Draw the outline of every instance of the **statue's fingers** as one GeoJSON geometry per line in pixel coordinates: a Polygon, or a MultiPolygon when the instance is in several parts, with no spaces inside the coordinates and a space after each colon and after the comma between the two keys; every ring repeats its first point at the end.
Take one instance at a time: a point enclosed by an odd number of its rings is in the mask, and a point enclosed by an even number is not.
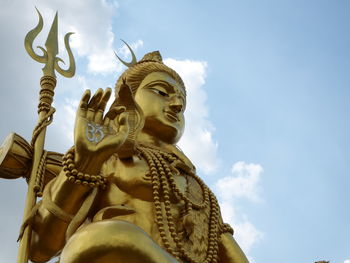
{"type": "Polygon", "coordinates": [[[100,87],[95,93],[90,100],[89,104],[88,102],[86,118],[89,120],[93,120],[94,122],[95,117],[95,113],[97,110],[98,104],[100,100],[103,93],[103,91],[100,87]]]}
{"type": "Polygon", "coordinates": [[[84,92],[80,101],[79,108],[84,109],[86,110],[87,108],[88,103],[91,95],[91,91],[88,89],[86,90],[84,91],[86,92],[84,92]]]}
{"type": "Polygon", "coordinates": [[[98,109],[100,109],[104,111],[106,107],[108,100],[109,100],[112,93],[112,89],[108,87],[103,93],[100,101],[98,107],[98,109]]]}
{"type": "Polygon", "coordinates": [[[124,112],[125,112],[126,108],[123,106],[118,106],[111,108],[106,115],[105,118],[107,118],[111,120],[113,120],[120,114],[124,112]]]}
{"type": "Polygon", "coordinates": [[[111,142],[107,142],[107,144],[111,144],[121,146],[125,141],[129,132],[128,116],[128,112],[122,112],[120,115],[113,120],[109,120],[109,125],[108,130],[109,128],[109,134],[115,133],[113,135],[109,136],[109,141],[111,142]]]}
{"type": "Polygon", "coordinates": [[[95,114],[94,118],[94,122],[98,124],[103,124],[103,117],[104,111],[102,109],[98,109],[96,113],[95,114]]]}
{"type": "Polygon", "coordinates": [[[92,122],[95,118],[94,119],[95,115],[95,111],[94,109],[89,107],[87,110],[86,114],[86,118],[89,120],[92,120],[92,122]]]}
{"type": "Polygon", "coordinates": [[[119,124],[114,120],[110,120],[108,126],[110,133],[114,133],[115,134],[117,133],[119,128],[119,124]]]}
{"type": "Polygon", "coordinates": [[[83,95],[81,100],[80,101],[78,109],[78,111],[84,118],[86,115],[86,114],[88,103],[89,100],[91,95],[91,91],[90,90],[86,90],[83,95]]]}
{"type": "Polygon", "coordinates": [[[88,108],[93,109],[95,111],[97,111],[99,103],[101,99],[103,92],[103,91],[100,87],[95,93],[91,99],[88,105],[88,108]]]}
{"type": "Polygon", "coordinates": [[[106,107],[106,105],[111,95],[112,91],[110,88],[107,88],[103,93],[100,101],[98,107],[97,112],[96,112],[94,121],[99,124],[102,124],[103,122],[103,117],[104,111],[106,107]]]}
{"type": "Polygon", "coordinates": [[[111,120],[107,117],[105,117],[103,121],[103,125],[106,127],[109,127],[110,121],[111,120]]]}
{"type": "Polygon", "coordinates": [[[109,134],[114,134],[113,137],[115,137],[115,140],[124,140],[126,139],[129,132],[129,125],[127,119],[127,117],[128,113],[123,113],[117,117],[113,120],[110,120],[108,130],[109,128],[109,134]]]}
{"type": "Polygon", "coordinates": [[[124,112],[125,112],[126,108],[123,106],[118,106],[110,109],[106,115],[103,121],[103,124],[104,126],[109,128],[112,133],[114,132],[118,132],[118,129],[119,125],[117,121],[116,117],[124,112]]]}

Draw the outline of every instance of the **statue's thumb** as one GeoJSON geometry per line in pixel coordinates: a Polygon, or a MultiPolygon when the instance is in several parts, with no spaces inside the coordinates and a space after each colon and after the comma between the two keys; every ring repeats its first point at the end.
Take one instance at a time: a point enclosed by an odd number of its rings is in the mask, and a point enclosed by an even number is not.
{"type": "Polygon", "coordinates": [[[118,133],[122,132],[128,134],[129,130],[129,125],[128,118],[129,116],[127,112],[125,112],[121,113],[118,117],[118,122],[119,126],[118,133]]]}

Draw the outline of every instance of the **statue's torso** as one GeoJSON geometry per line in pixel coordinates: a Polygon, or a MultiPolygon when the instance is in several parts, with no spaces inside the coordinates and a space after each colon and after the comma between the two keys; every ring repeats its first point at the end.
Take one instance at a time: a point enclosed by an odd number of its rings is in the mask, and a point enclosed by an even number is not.
{"type": "MultiPolygon", "coordinates": [[[[138,226],[144,230],[148,234],[158,243],[160,243],[160,238],[158,229],[155,223],[155,212],[153,196],[152,182],[149,173],[149,167],[145,160],[135,156],[133,158],[121,160],[114,157],[107,161],[103,168],[104,175],[108,176],[110,181],[110,186],[104,191],[100,193],[96,201],[92,210],[91,216],[94,222],[102,220],[111,219],[125,220],[138,226]]],[[[173,195],[172,202],[172,214],[175,222],[180,220],[180,215],[184,208],[184,203],[178,201],[173,195]]],[[[177,186],[184,194],[187,186],[186,177],[180,174],[173,174],[177,186]]]]}

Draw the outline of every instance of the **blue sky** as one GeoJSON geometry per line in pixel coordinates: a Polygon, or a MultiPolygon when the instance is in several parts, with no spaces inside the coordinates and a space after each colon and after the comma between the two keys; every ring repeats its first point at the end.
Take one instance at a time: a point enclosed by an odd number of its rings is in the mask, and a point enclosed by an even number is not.
{"type": "MultiPolygon", "coordinates": [[[[306,262],[312,262],[323,259],[343,263],[350,259],[349,199],[350,135],[350,1],[301,0],[231,1],[140,1],[131,0],[111,1],[28,1],[24,3],[18,0],[0,2],[1,55],[3,59],[0,76],[2,81],[0,103],[1,117],[0,141],[13,130],[29,140],[36,118],[37,84],[41,74],[40,65],[30,59],[23,47],[24,36],[37,22],[34,4],[43,13],[47,28],[53,17],[54,11],[58,10],[61,35],[70,30],[77,32],[72,38],[73,51],[77,60],[77,76],[73,79],[60,78],[55,97],[57,111],[54,123],[48,130],[47,149],[63,152],[70,146],[74,107],[85,87],[95,90],[100,87],[113,86],[123,67],[111,58],[115,49],[125,58],[129,57],[119,38],[124,39],[133,46],[139,59],[147,52],[159,49],[167,63],[184,75],[188,85],[188,95],[187,132],[180,145],[195,163],[201,176],[217,193],[227,216],[236,230],[238,240],[253,262],[306,262]]],[[[6,234],[0,240],[7,245],[0,249],[0,262],[10,262],[16,255],[15,241],[21,218],[21,207],[24,202],[25,183],[21,180],[11,181],[1,180],[1,207],[8,212],[0,216],[6,234]],[[7,202],[14,192],[19,193],[7,202]]]]}

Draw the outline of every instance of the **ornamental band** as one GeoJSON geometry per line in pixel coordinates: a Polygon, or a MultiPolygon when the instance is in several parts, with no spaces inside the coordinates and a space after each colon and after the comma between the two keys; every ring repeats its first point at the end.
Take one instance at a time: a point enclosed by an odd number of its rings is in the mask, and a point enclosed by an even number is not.
{"type": "Polygon", "coordinates": [[[116,98],[110,108],[106,110],[106,105],[112,95],[112,89],[99,89],[92,95],[88,89],[83,95],[77,110],[74,134],[74,144],[62,158],[62,162],[51,177],[44,181],[42,200],[34,206],[22,229],[30,224],[32,230],[29,257],[32,262],[43,263],[58,255],[60,263],[116,263],[123,262],[134,263],[138,262],[149,263],[237,263],[249,262],[233,237],[233,229],[222,220],[220,209],[215,195],[197,175],[194,165],[176,145],[183,133],[184,125],[184,113],[186,106],[186,89],[181,77],[172,69],[163,64],[161,54],[157,51],[146,54],[140,61],[133,60],[117,81],[115,89],[116,98]]]}

